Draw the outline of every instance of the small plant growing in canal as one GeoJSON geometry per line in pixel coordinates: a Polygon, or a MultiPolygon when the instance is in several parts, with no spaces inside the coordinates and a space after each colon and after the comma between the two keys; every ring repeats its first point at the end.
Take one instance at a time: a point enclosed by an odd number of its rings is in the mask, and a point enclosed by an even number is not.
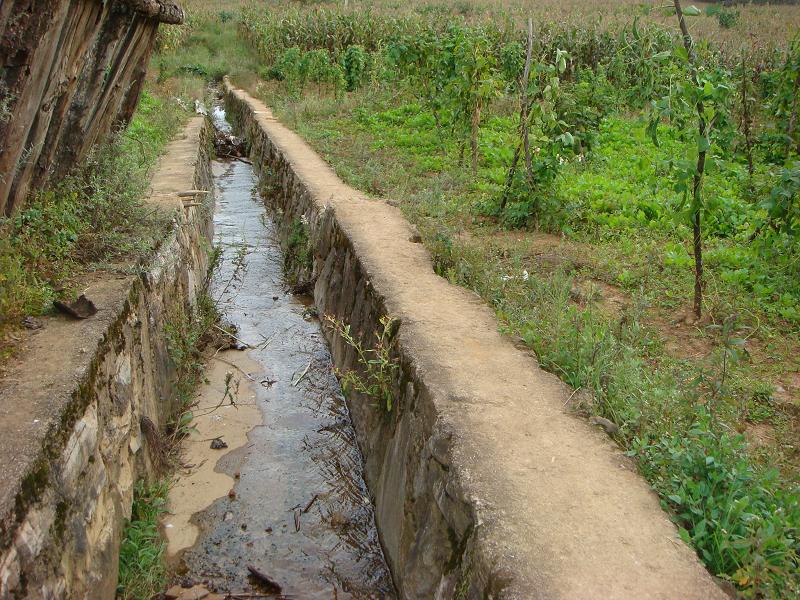
{"type": "Polygon", "coordinates": [[[159,531],[159,517],[166,512],[166,501],[169,488],[167,481],[161,481],[148,486],[140,480],[135,486],[131,517],[126,523],[120,548],[119,569],[119,582],[116,597],[125,600],[148,600],[166,584],[166,567],[163,554],[166,546],[159,531]]]}
{"type": "Polygon", "coordinates": [[[394,407],[393,382],[400,365],[396,358],[391,356],[400,322],[398,319],[385,316],[380,319],[380,328],[376,333],[377,340],[373,347],[367,347],[351,333],[351,326],[331,315],[326,315],[326,320],[348,345],[356,351],[359,363],[363,369],[363,374],[353,370],[345,372],[336,370],[346,393],[352,390],[374,399],[386,414],[391,413],[394,407]]]}
{"type": "Polygon", "coordinates": [[[287,266],[293,265],[302,269],[311,269],[311,256],[312,258],[310,239],[308,233],[307,223],[304,218],[297,218],[292,221],[289,236],[287,242],[286,262],[287,266]]]}
{"type": "MultiPolygon", "coordinates": [[[[179,303],[173,308],[165,326],[164,336],[169,357],[175,369],[175,394],[179,411],[175,419],[168,427],[173,441],[180,439],[191,431],[194,416],[191,407],[194,392],[203,379],[205,359],[202,351],[214,341],[215,331],[228,335],[231,334],[218,326],[220,319],[218,300],[213,299],[209,289],[214,272],[218,270],[222,262],[222,253],[220,248],[216,247],[209,251],[209,267],[194,305],[189,306],[179,303]]],[[[233,272],[222,293],[223,295],[233,281],[240,277],[245,266],[246,246],[242,246],[238,251],[233,262],[233,272]]]]}
{"type": "Polygon", "coordinates": [[[295,218],[291,223],[284,256],[284,264],[287,280],[294,293],[310,293],[314,280],[310,277],[313,265],[313,257],[311,240],[309,235],[307,218],[303,215],[299,218],[295,218]]]}
{"type": "Polygon", "coordinates": [[[202,377],[203,367],[202,348],[208,340],[206,338],[209,331],[219,320],[219,313],[215,304],[207,291],[203,291],[197,298],[195,306],[187,307],[180,305],[174,309],[165,327],[165,335],[168,353],[176,372],[176,393],[181,406],[188,406],[194,390],[202,377]]]}

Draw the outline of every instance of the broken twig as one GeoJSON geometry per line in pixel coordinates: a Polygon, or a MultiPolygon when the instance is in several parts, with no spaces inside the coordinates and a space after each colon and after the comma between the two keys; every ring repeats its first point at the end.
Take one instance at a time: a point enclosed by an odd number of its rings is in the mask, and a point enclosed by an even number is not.
{"type": "Polygon", "coordinates": [[[292,383],[293,387],[296,387],[304,377],[305,377],[309,370],[312,363],[312,361],[309,361],[309,363],[301,374],[296,381],[292,383]]]}

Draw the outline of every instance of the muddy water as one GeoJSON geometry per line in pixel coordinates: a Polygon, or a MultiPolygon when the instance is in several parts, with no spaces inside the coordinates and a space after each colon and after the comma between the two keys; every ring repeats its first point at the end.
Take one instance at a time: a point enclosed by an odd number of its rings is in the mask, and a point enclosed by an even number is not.
{"type": "Polygon", "coordinates": [[[390,577],[381,552],[370,499],[361,476],[361,461],[349,416],[313,307],[289,294],[282,276],[282,259],[273,227],[255,190],[256,179],[250,166],[238,161],[214,164],[217,202],[214,224],[217,244],[223,248],[223,263],[214,279],[212,293],[219,301],[225,320],[237,326],[237,336],[249,349],[220,353],[210,363],[208,384],[200,391],[198,409],[197,431],[191,434],[183,460],[187,467],[170,496],[171,513],[165,521],[169,550],[184,581],[203,582],[215,590],[268,598],[275,597],[248,572],[251,566],[280,585],[285,598],[390,598],[394,596],[390,577]],[[220,435],[229,448],[212,451],[209,440],[220,435]]]}

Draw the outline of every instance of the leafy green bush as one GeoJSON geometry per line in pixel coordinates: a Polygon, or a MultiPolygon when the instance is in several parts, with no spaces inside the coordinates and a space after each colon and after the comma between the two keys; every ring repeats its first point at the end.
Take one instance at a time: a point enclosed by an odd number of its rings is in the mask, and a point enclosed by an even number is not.
{"type": "Polygon", "coordinates": [[[303,52],[297,47],[292,47],[285,50],[279,57],[268,71],[268,76],[272,79],[286,82],[287,88],[291,96],[295,96],[302,91],[306,77],[305,65],[303,59],[303,52]]]}
{"type": "Polygon", "coordinates": [[[800,592],[798,541],[800,534],[800,488],[783,485],[777,470],[754,468],[747,453],[747,445],[742,435],[715,431],[708,411],[701,407],[688,431],[669,432],[655,439],[635,438],[630,454],[638,457],[643,472],[659,493],[665,506],[673,513],[683,539],[694,546],[712,572],[728,578],[757,596],[784,597],[789,590],[800,592]]]}
{"type": "Polygon", "coordinates": [[[348,91],[353,91],[360,87],[364,82],[366,78],[369,62],[369,56],[363,47],[358,45],[351,45],[345,50],[342,60],[346,85],[348,91]]]}
{"type": "Polygon", "coordinates": [[[723,6],[716,16],[721,27],[726,28],[732,28],[737,24],[741,13],[737,10],[729,8],[723,6]]]}
{"type": "Polygon", "coordinates": [[[317,84],[320,93],[323,85],[331,85],[337,92],[345,87],[345,75],[341,66],[333,60],[330,53],[327,49],[322,48],[304,52],[302,60],[302,70],[308,80],[317,84]]]}
{"type": "Polygon", "coordinates": [[[779,170],[777,182],[772,189],[767,199],[762,203],[762,207],[766,210],[768,218],[773,226],[795,237],[800,233],[800,160],[791,166],[779,170]]]}

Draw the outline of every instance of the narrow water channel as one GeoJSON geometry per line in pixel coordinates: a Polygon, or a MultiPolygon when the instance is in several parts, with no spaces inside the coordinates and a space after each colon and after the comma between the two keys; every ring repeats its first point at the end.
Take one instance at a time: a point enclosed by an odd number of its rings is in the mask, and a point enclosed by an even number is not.
{"type": "MultiPolygon", "coordinates": [[[[362,477],[362,463],[349,415],[313,305],[290,294],[283,278],[283,260],[272,223],[256,190],[256,177],[251,166],[241,161],[218,161],[213,165],[216,191],[215,244],[222,248],[223,260],[210,289],[226,321],[238,327],[237,336],[248,348],[221,352],[210,361],[207,381],[198,397],[196,431],[190,435],[183,458],[185,468],[170,496],[170,513],[164,523],[175,568],[184,581],[202,583],[214,591],[249,597],[332,598],[394,598],[393,586],[378,540],[371,501],[362,477]],[[254,570],[280,585],[280,593],[252,574],[254,570]],[[228,448],[211,449],[211,440],[219,436],[228,448]]],[[[225,128],[224,114],[216,108],[214,118],[225,128]]]]}

